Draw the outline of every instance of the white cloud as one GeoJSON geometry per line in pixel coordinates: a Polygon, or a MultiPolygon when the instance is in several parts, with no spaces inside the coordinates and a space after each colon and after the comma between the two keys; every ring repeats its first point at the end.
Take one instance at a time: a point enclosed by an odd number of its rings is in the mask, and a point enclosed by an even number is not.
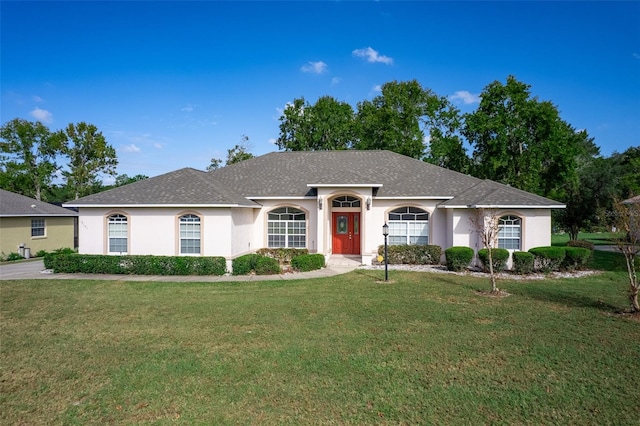
{"type": "Polygon", "coordinates": [[[362,49],[357,49],[352,52],[353,56],[365,59],[367,62],[374,63],[382,63],[390,65],[393,63],[393,59],[387,56],[381,55],[375,50],[370,47],[362,49]]]}
{"type": "Polygon", "coordinates": [[[164,144],[160,143],[155,143],[154,142],[153,147],[156,149],[160,150],[164,149],[164,144]]]}
{"type": "Polygon", "coordinates": [[[37,107],[32,111],[30,112],[31,116],[35,118],[37,120],[43,123],[52,123],[53,119],[52,115],[49,111],[41,109],[37,107]]]}
{"type": "Polygon", "coordinates": [[[277,143],[277,139],[273,138],[271,138],[267,141],[270,143],[274,145],[278,144],[277,143]]]}
{"type": "Polygon", "coordinates": [[[33,101],[39,103],[43,103],[44,101],[44,99],[39,96],[35,95],[33,95],[32,98],[33,101]]]}
{"type": "Polygon", "coordinates": [[[376,85],[373,87],[373,91],[376,92],[382,92],[382,86],[380,85],[376,85]]]}
{"type": "Polygon", "coordinates": [[[194,110],[194,106],[192,105],[188,105],[186,106],[181,108],[181,111],[184,112],[192,112],[194,110]]]}
{"type": "Polygon", "coordinates": [[[455,94],[450,96],[450,100],[454,101],[460,101],[465,104],[470,104],[479,103],[480,99],[479,94],[473,94],[467,91],[456,91],[455,94]]]}
{"type": "Polygon", "coordinates": [[[321,61],[317,61],[319,62],[309,62],[303,66],[301,67],[301,71],[310,73],[321,74],[327,71],[327,64],[321,61]]]}
{"type": "Polygon", "coordinates": [[[332,78],[331,85],[334,86],[340,84],[342,80],[342,78],[337,77],[333,77],[335,78],[332,78]]]}
{"type": "Polygon", "coordinates": [[[640,54],[634,52],[633,55],[634,58],[636,59],[640,59],[640,54]]]}
{"type": "Polygon", "coordinates": [[[134,153],[140,152],[140,148],[138,147],[134,144],[129,144],[131,145],[127,145],[122,148],[123,152],[134,153]]]}

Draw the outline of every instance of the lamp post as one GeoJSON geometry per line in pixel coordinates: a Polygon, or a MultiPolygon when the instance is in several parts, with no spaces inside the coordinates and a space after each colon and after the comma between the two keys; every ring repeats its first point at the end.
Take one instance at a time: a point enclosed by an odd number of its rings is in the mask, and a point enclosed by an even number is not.
{"type": "Polygon", "coordinates": [[[384,252],[385,272],[385,281],[388,281],[388,267],[387,248],[388,244],[387,243],[387,238],[389,234],[389,228],[387,223],[386,222],[383,226],[384,244],[384,252]]]}

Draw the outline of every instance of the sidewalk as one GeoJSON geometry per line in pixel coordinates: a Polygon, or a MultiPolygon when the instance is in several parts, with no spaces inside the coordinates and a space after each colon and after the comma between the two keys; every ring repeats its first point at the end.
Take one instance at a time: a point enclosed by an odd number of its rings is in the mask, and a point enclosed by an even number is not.
{"type": "Polygon", "coordinates": [[[330,265],[319,270],[275,275],[264,275],[234,276],[230,275],[218,276],[204,276],[200,275],[178,276],[140,275],[108,274],[68,274],[62,273],[56,274],[44,269],[44,265],[41,259],[0,265],[0,280],[43,279],[72,280],[105,280],[128,281],[173,282],[231,282],[293,280],[328,277],[347,273],[357,268],[359,265],[330,265]]]}

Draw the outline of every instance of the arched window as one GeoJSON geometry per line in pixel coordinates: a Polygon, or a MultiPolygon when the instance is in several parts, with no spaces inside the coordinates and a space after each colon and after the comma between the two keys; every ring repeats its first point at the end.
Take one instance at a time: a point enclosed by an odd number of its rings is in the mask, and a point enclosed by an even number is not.
{"type": "Polygon", "coordinates": [[[389,214],[389,245],[412,244],[425,245],[429,244],[429,213],[419,208],[413,207],[403,207],[392,210],[389,214]]]}
{"type": "Polygon", "coordinates": [[[332,207],[359,207],[361,206],[360,199],[350,196],[343,196],[333,199],[332,203],[332,207]]]}
{"type": "Polygon", "coordinates": [[[201,250],[201,218],[193,214],[187,214],[179,217],[180,247],[180,254],[200,254],[201,250]]]}
{"type": "Polygon", "coordinates": [[[512,250],[521,250],[521,218],[513,215],[501,216],[499,220],[498,244],[498,248],[502,248],[512,250]]]}
{"type": "Polygon", "coordinates": [[[283,207],[272,210],[268,214],[268,248],[306,248],[306,213],[300,210],[292,207],[283,207]]]}
{"type": "Polygon", "coordinates": [[[115,214],[108,216],[107,224],[108,242],[108,253],[115,254],[115,253],[120,254],[128,252],[128,221],[127,217],[121,214],[115,214]]]}

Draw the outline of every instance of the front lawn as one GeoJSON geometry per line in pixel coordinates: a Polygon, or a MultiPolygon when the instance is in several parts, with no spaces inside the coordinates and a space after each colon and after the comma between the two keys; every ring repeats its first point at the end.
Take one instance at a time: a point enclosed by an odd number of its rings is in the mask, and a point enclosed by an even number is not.
{"type": "MultiPolygon", "coordinates": [[[[593,233],[586,233],[580,232],[578,235],[578,240],[585,240],[589,241],[595,245],[615,245],[616,243],[617,234],[611,232],[593,233]]],[[[557,246],[564,246],[569,241],[570,237],[568,233],[561,234],[552,234],[552,245],[557,246]]]]}
{"type": "Polygon", "coordinates": [[[513,295],[505,298],[480,297],[475,291],[489,289],[488,279],[446,274],[390,271],[391,284],[381,284],[382,271],[357,270],[349,274],[326,279],[235,283],[175,283],[41,280],[0,282],[1,306],[0,424],[125,424],[149,422],[156,424],[537,424],[637,424],[640,414],[637,397],[640,381],[640,322],[614,314],[627,306],[625,273],[621,270],[584,278],[537,281],[500,280],[499,286],[513,295]]]}

